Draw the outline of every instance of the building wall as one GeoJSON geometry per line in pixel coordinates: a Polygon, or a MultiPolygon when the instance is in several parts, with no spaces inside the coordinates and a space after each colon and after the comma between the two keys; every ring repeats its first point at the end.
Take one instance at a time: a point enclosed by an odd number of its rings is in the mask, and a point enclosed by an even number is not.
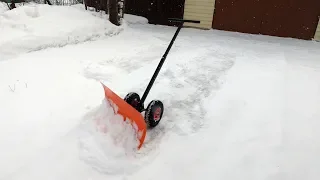
{"type": "Polygon", "coordinates": [[[233,31],[245,33],[267,35],[271,36],[286,37],[310,40],[314,38],[318,23],[318,17],[320,13],[320,0],[309,0],[307,1],[301,0],[242,0],[234,1],[236,0],[215,0],[215,7],[213,21],[213,28],[216,29],[228,31],[233,31]],[[288,5],[288,1],[291,3],[288,5]]]}
{"type": "Polygon", "coordinates": [[[185,23],[184,25],[187,27],[194,27],[206,29],[211,29],[212,25],[212,21],[214,9],[215,0],[185,0],[184,17],[184,19],[193,20],[200,20],[200,24],[190,23],[185,23]]]}
{"type": "Polygon", "coordinates": [[[316,32],[314,38],[315,40],[320,41],[320,18],[319,16],[319,20],[316,32]]]}

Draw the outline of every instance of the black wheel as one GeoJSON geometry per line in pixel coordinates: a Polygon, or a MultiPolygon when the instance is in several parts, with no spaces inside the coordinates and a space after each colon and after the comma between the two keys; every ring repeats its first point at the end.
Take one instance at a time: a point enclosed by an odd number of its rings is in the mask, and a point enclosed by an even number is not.
{"type": "Polygon", "coordinates": [[[145,116],[145,120],[148,126],[152,128],[158,125],[162,117],[164,111],[164,107],[162,102],[158,100],[152,100],[148,105],[146,109],[145,116]]]}
{"type": "Polygon", "coordinates": [[[127,94],[124,99],[126,102],[136,109],[138,109],[138,106],[140,102],[140,97],[137,93],[133,92],[131,92],[127,94]]]}

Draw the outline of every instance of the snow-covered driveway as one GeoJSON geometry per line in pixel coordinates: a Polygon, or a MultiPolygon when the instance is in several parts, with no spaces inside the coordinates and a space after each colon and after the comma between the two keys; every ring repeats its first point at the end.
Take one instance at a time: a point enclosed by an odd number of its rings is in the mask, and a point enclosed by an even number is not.
{"type": "Polygon", "coordinates": [[[108,105],[104,103],[101,81],[123,97],[129,92],[134,91],[142,94],[150,78],[175,31],[174,27],[157,26],[145,24],[143,18],[128,16],[126,25],[119,28],[107,23],[102,15],[84,11],[77,7],[56,7],[36,6],[0,14],[0,31],[6,32],[6,41],[0,33],[0,148],[0,180],[27,179],[75,179],[79,180],[130,179],[239,179],[247,180],[266,179],[270,180],[299,179],[317,180],[319,176],[320,144],[317,140],[320,136],[318,129],[320,124],[320,44],[316,42],[246,35],[236,33],[190,29],[182,29],[146,101],[156,98],[162,100],[165,106],[165,114],[158,127],[147,132],[146,143],[139,152],[129,151],[134,144],[129,131],[122,131],[119,124],[107,127],[109,135],[105,135],[95,132],[94,121],[101,120],[108,124],[113,120],[108,105]],[[80,17],[96,21],[97,23],[84,25],[79,22],[64,27],[63,33],[38,37],[40,31],[33,31],[31,27],[44,27],[43,20],[54,18],[54,11],[60,11],[59,16],[70,17],[60,25],[72,22],[72,18],[80,17]],[[32,20],[33,24],[25,23],[24,28],[29,31],[23,31],[10,20],[15,16],[24,25],[23,18],[30,12],[39,12],[37,20],[32,20]],[[102,33],[107,29],[113,36],[100,36],[89,41],[82,40],[88,35],[81,28],[90,34],[95,32],[102,33]],[[67,45],[66,35],[79,39],[82,43],[67,45]],[[7,33],[8,28],[14,29],[16,34],[7,33]],[[117,139],[111,138],[119,134],[127,134],[117,139]],[[63,46],[50,46],[52,41],[63,46]],[[23,41],[21,37],[28,39],[33,41],[23,41]]]}

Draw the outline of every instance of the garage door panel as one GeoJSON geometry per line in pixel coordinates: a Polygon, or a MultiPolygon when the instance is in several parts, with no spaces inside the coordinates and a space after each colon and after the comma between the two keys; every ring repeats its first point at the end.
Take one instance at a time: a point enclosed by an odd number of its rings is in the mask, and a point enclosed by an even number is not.
{"type": "Polygon", "coordinates": [[[255,34],[260,34],[284,37],[290,37],[302,39],[312,39],[316,31],[319,15],[320,17],[320,0],[216,0],[215,8],[212,27],[216,29],[241,32],[255,34]]]}
{"type": "Polygon", "coordinates": [[[261,5],[258,0],[235,0],[231,1],[227,0],[216,0],[215,10],[213,20],[213,28],[218,29],[232,31],[236,31],[246,33],[255,33],[253,34],[259,33],[259,28],[261,21],[261,5]]]}
{"type": "Polygon", "coordinates": [[[262,4],[265,9],[265,13],[263,14],[262,15],[262,20],[260,29],[260,33],[266,35],[277,36],[281,36],[283,37],[288,36],[287,35],[290,30],[289,28],[288,30],[288,25],[292,23],[294,20],[292,17],[292,11],[288,11],[289,9],[288,7],[290,3],[290,0],[269,0],[267,1],[261,1],[262,4]]]}
{"type": "Polygon", "coordinates": [[[311,40],[313,38],[316,31],[317,26],[318,22],[318,18],[320,15],[320,1],[318,0],[305,0],[301,1],[295,0],[290,0],[290,5],[291,11],[294,16],[292,19],[294,19],[291,23],[289,27],[291,30],[289,36],[294,37],[311,40]]]}

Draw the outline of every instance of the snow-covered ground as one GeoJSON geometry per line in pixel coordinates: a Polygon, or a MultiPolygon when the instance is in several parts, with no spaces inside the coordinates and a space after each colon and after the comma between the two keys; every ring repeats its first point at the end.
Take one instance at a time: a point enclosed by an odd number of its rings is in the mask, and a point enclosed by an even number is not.
{"type": "Polygon", "coordinates": [[[133,150],[137,143],[130,126],[114,116],[111,109],[104,99],[104,94],[100,80],[122,97],[132,90],[142,94],[156,66],[175,32],[174,27],[148,25],[145,18],[125,14],[125,24],[119,28],[106,21],[106,14],[87,11],[81,6],[60,7],[30,4],[13,10],[0,12],[0,180],[32,179],[37,180],[75,179],[79,180],[132,179],[198,179],[285,180],[319,180],[320,156],[319,129],[320,123],[320,43],[316,42],[261,36],[256,36],[210,30],[182,29],[146,101],[161,99],[165,106],[165,113],[158,127],[147,132],[147,140],[140,151],[133,150]],[[97,122],[107,133],[97,132],[97,122]]]}
{"type": "MultiPolygon", "coordinates": [[[[89,11],[84,11],[84,5],[75,5],[70,8],[66,8],[62,6],[50,6],[45,4],[39,5],[30,2],[30,4],[2,13],[0,17],[0,32],[1,36],[0,45],[0,59],[11,58],[19,54],[43,49],[53,47],[62,47],[69,44],[75,44],[98,39],[111,37],[121,33],[127,24],[147,23],[145,18],[138,18],[128,15],[127,20],[122,27],[113,26],[108,20],[108,16],[103,12],[97,13],[89,11]]],[[[8,8],[2,4],[1,9],[8,8]]]]}

